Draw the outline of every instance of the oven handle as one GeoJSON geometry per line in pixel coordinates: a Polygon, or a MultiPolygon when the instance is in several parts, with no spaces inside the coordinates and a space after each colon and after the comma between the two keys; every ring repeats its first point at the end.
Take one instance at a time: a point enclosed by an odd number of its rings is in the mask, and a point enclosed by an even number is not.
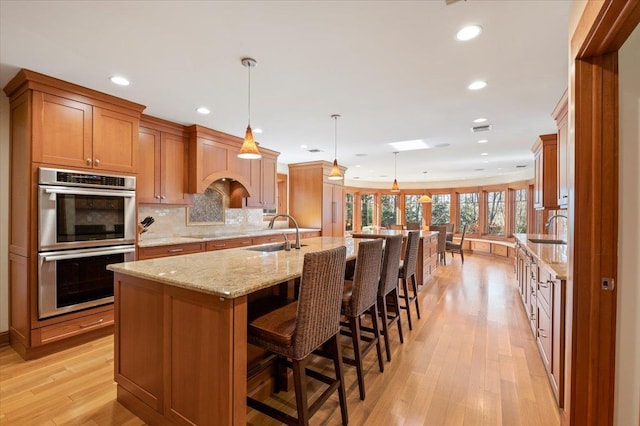
{"type": "Polygon", "coordinates": [[[101,191],[92,189],[90,190],[83,190],[68,188],[63,188],[57,187],[55,188],[44,188],[45,192],[49,194],[57,194],[86,195],[111,196],[131,197],[135,197],[135,191],[120,191],[116,190],[112,191],[101,191]]]}
{"type": "Polygon", "coordinates": [[[96,256],[101,255],[106,255],[119,254],[130,253],[135,252],[135,248],[131,248],[127,249],[122,249],[104,250],[92,252],[71,254],[56,255],[44,256],[44,260],[48,262],[53,261],[63,260],[96,256]]]}

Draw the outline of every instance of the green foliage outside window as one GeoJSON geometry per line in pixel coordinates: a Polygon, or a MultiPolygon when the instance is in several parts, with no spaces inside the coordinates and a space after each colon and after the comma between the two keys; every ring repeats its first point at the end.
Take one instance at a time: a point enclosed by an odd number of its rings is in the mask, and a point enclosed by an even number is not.
{"type": "Polygon", "coordinates": [[[391,195],[383,194],[381,197],[381,225],[388,228],[391,225],[398,224],[398,212],[399,210],[398,205],[399,201],[397,195],[391,195]]]}
{"type": "Polygon", "coordinates": [[[361,194],[361,227],[369,226],[373,225],[374,207],[374,198],[375,198],[373,194],[361,194]]]}
{"type": "Polygon", "coordinates": [[[505,235],[505,191],[500,191],[494,192],[492,191],[487,193],[487,216],[488,234],[493,235],[505,235]]]}
{"type": "Polygon", "coordinates": [[[527,233],[527,189],[520,189],[515,191],[515,233],[527,233]]]}
{"type": "Polygon", "coordinates": [[[479,193],[461,193],[459,196],[459,227],[461,230],[464,225],[467,225],[467,233],[478,233],[479,231],[478,223],[479,217],[479,193]]]}
{"type": "Polygon", "coordinates": [[[346,194],[345,215],[345,231],[353,231],[353,223],[354,215],[353,211],[354,203],[354,196],[351,192],[346,194]]]}
{"type": "Polygon", "coordinates": [[[422,224],[422,204],[417,202],[421,195],[405,195],[405,223],[417,223],[422,224]]]}
{"type": "Polygon", "coordinates": [[[436,194],[431,196],[432,200],[431,225],[440,225],[452,222],[451,221],[450,214],[450,194],[436,194]]]}

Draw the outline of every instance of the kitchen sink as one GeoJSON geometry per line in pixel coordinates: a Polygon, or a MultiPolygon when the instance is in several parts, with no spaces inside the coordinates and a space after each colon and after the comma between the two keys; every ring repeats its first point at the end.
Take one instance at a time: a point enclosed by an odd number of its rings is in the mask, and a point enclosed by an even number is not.
{"type": "MultiPolygon", "coordinates": [[[[250,247],[245,250],[248,250],[262,252],[272,252],[284,250],[285,246],[283,242],[279,244],[262,245],[260,246],[250,247]]],[[[306,244],[301,244],[301,248],[302,247],[306,246],[306,244]]],[[[292,250],[295,250],[293,243],[292,245],[292,250]]]]}
{"type": "Polygon", "coordinates": [[[548,244],[567,244],[567,242],[563,240],[553,239],[544,239],[528,238],[529,242],[535,243],[548,244]]]}

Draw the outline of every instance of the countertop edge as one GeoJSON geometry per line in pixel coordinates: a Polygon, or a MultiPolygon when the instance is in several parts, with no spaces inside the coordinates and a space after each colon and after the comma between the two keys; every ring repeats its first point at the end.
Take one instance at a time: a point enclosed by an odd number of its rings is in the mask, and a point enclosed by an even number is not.
{"type": "Polygon", "coordinates": [[[554,240],[558,238],[553,235],[543,234],[514,234],[516,241],[526,248],[528,252],[530,252],[532,256],[554,275],[555,279],[566,281],[568,279],[567,270],[567,262],[549,262],[539,255],[541,249],[545,246],[551,246],[554,244],[534,243],[529,241],[530,238],[539,239],[545,239],[554,240]]]}

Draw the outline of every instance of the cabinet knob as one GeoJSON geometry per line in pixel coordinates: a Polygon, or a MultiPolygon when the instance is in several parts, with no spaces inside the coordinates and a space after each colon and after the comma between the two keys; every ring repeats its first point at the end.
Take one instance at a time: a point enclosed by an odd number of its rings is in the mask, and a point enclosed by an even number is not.
{"type": "Polygon", "coordinates": [[[161,196],[157,195],[153,198],[158,199],[160,199],[160,197],[161,196]]]}
{"type": "Polygon", "coordinates": [[[95,164],[97,167],[100,163],[100,160],[99,159],[95,159],[95,164]]]}
{"type": "Polygon", "coordinates": [[[91,158],[87,158],[86,160],[86,164],[89,165],[91,165],[92,161],[92,160],[91,158]]]}
{"type": "Polygon", "coordinates": [[[161,194],[160,199],[164,200],[166,197],[162,195],[161,194]]]}
{"type": "Polygon", "coordinates": [[[545,330],[540,328],[538,330],[538,335],[543,338],[547,338],[548,337],[545,333],[545,330]]]}

